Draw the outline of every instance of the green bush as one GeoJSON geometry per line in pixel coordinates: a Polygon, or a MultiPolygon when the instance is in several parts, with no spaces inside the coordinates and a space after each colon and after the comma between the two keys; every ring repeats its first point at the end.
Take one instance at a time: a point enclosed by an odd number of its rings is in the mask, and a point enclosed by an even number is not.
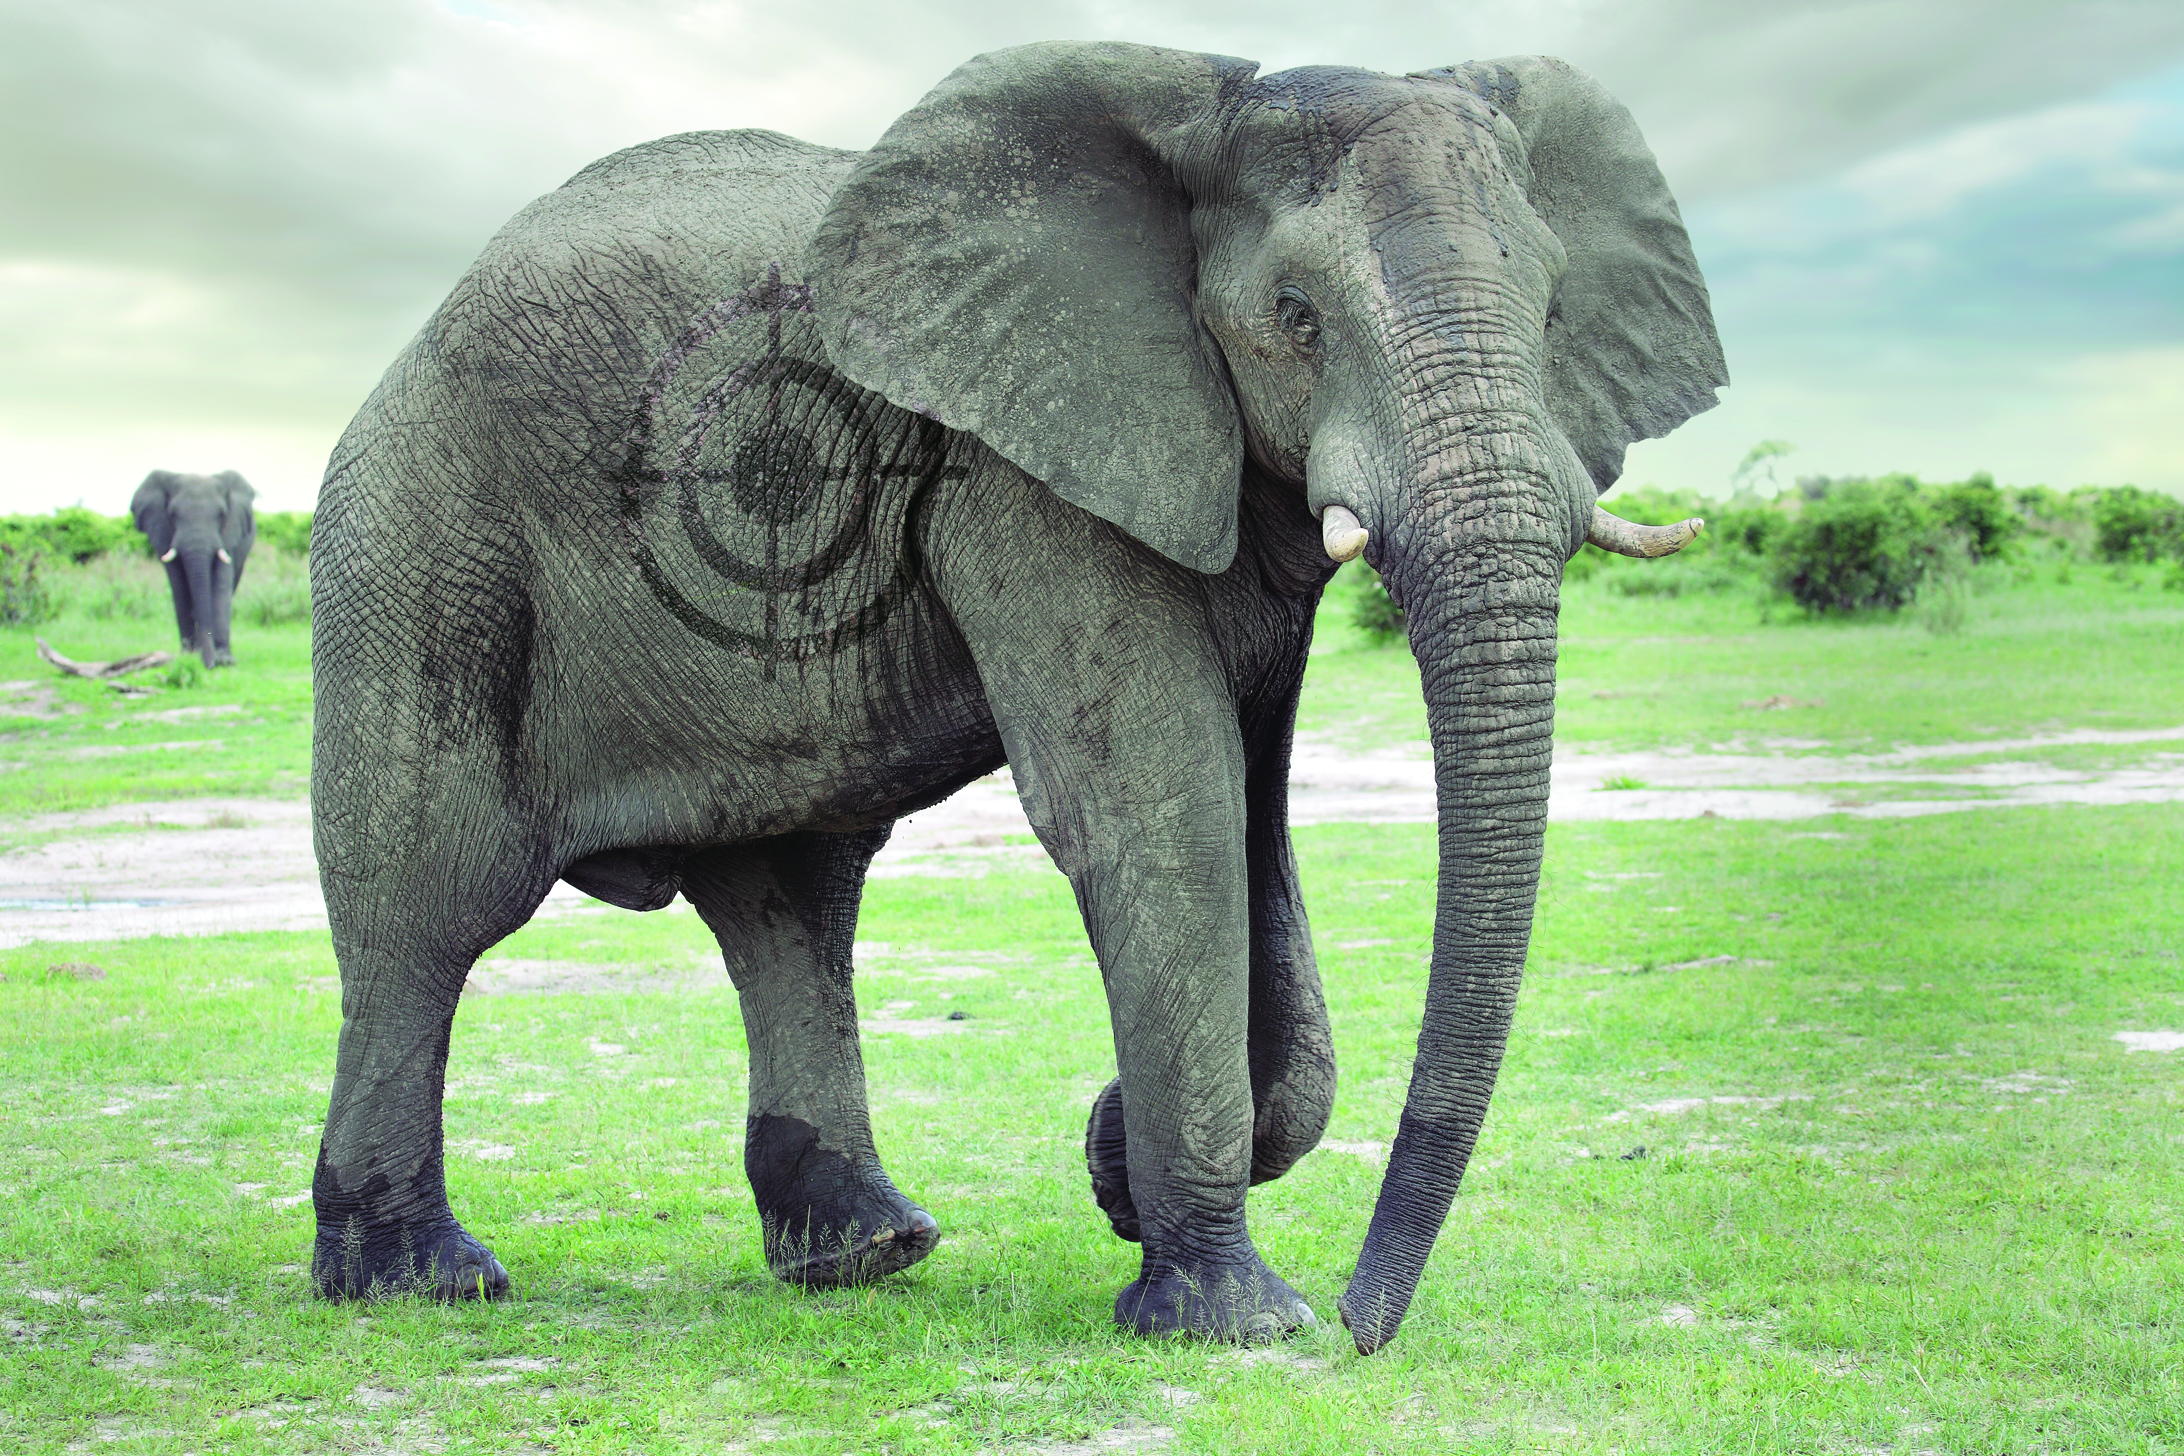
{"type": "Polygon", "coordinates": [[[313,517],[312,512],[258,512],[255,517],[259,541],[275,546],[291,556],[301,557],[308,555],[313,517]]]}
{"type": "Polygon", "coordinates": [[[1896,611],[1911,601],[1945,541],[1945,527],[1923,499],[1915,478],[1893,475],[1881,480],[1828,481],[1822,494],[1807,501],[1773,547],[1770,573],[1775,586],[1812,612],[1896,611]]]}
{"type": "Polygon", "coordinates": [[[54,614],[54,600],[45,569],[48,557],[38,547],[0,539],[0,625],[34,625],[50,619],[54,614]]]}
{"type": "Polygon", "coordinates": [[[1761,502],[1743,503],[1733,501],[1709,518],[1701,540],[1712,537],[1715,551],[1736,552],[1752,558],[1765,557],[1790,523],[1792,517],[1777,505],[1761,502]]]}
{"type": "Polygon", "coordinates": [[[147,543],[128,517],[108,517],[78,506],[60,508],[49,516],[17,515],[0,518],[0,540],[19,548],[26,547],[78,566],[115,550],[146,549],[147,543]]]}
{"type": "Polygon", "coordinates": [[[1939,525],[1959,538],[1972,563],[1999,558],[2024,526],[2023,518],[2013,510],[1988,473],[1980,472],[1963,482],[1932,487],[1928,496],[1939,525]]]}
{"type": "Polygon", "coordinates": [[[2092,502],[2090,512],[2095,532],[2095,544],[2104,560],[2157,562],[2165,557],[2184,559],[2184,500],[2126,485],[2101,490],[2092,502]]]}
{"type": "Polygon", "coordinates": [[[1392,599],[1379,575],[1361,558],[1341,567],[1329,590],[1342,602],[1350,622],[1379,645],[1405,638],[1407,632],[1405,615],[1392,599]]]}

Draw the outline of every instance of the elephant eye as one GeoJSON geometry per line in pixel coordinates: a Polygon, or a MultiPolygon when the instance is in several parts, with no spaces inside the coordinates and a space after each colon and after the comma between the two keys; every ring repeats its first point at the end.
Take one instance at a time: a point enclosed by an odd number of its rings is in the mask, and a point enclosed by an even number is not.
{"type": "Polygon", "coordinates": [[[1293,289],[1283,289],[1276,299],[1276,314],[1280,328],[1299,348],[1308,349],[1314,346],[1320,333],[1319,317],[1309,301],[1299,292],[1293,289]]]}

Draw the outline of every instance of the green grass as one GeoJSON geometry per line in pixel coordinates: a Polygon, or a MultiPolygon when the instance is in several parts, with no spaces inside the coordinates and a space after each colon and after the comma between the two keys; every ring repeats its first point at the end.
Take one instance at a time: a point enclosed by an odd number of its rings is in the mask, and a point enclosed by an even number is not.
{"type": "Polygon", "coordinates": [[[37,627],[0,630],[0,728],[0,819],[148,800],[213,796],[301,797],[307,792],[311,710],[308,623],[236,628],[237,667],[206,673],[185,657],[176,687],[157,669],[128,679],[159,689],[146,698],[125,698],[103,683],[63,677],[35,656],[34,634],[77,661],[110,660],[152,650],[177,651],[171,617],[153,622],[71,616],[37,627]]]}
{"type": "MultiPolygon", "coordinates": [[[[917,1270],[868,1290],[807,1295],[768,1277],[740,1157],[745,1052],[736,1002],[696,916],[593,910],[525,928],[488,957],[609,968],[594,990],[466,997],[450,1063],[447,1135],[456,1207],[512,1269],[518,1297],[497,1307],[325,1306],[308,1297],[309,1185],[340,1003],[325,936],[268,934],[0,950],[0,1450],[941,1452],[1037,1449],[1102,1433],[1128,1451],[1172,1427],[1176,1452],[2169,1452],[2184,1450],[2182,1056],[2125,1053],[2115,1031],[2184,1028],[2184,806],[1999,810],[1922,819],[1554,825],[1531,964],[1502,1085],[1476,1159],[1400,1340],[1365,1360],[1331,1327],[1269,1354],[1119,1336],[1108,1311],[1135,1262],[1092,1205],[1080,1155],[1084,1112],[1113,1067],[1104,1001],[1066,884],[1052,872],[874,882],[859,934],[864,1014],[919,1022],[964,1010],[957,1035],[866,1037],[876,1132],[895,1178],[941,1218],[945,1241],[917,1270]],[[106,980],[51,977],[62,961],[95,962],[106,980]]],[[[1706,594],[1643,602],[1577,589],[1566,604],[1561,738],[1593,746],[1807,739],[1849,746],[2184,722],[2184,602],[2096,571],[1974,596],[1960,634],[1887,623],[1762,622],[1755,602],[1706,594]],[[1748,709],[1774,693],[1825,707],[1748,709]]],[[[1409,1068],[1432,915],[1432,829],[1323,826],[1296,835],[1344,1078],[1327,1144],[1250,1203],[1260,1247],[1328,1321],[1362,1237],[1409,1068]]],[[[45,717],[0,723],[0,810],[12,815],[154,796],[302,792],[309,713],[305,628],[239,630],[241,668],[131,708],[95,686],[61,685],[45,717]],[[222,748],[82,757],[82,748],[218,737],[222,748]],[[163,722],[147,710],[235,706],[163,722]]],[[[1424,737],[1409,659],[1325,632],[1308,683],[1306,729],[1364,745],[1424,737]]],[[[139,624],[78,622],[40,631],[77,658],[165,645],[139,624]]],[[[12,630],[13,678],[49,677],[12,630]]]]}
{"type": "MultiPolygon", "coordinates": [[[[1767,824],[1595,825],[1553,830],[1530,981],[1486,1138],[1400,1341],[1364,1361],[1331,1329],[1262,1364],[1207,1346],[1121,1338],[1107,1312],[1133,1261],[1089,1201],[1079,1147],[1085,1106],[1111,1070],[1103,1003],[1064,882],[1050,874],[876,882],[863,923],[861,1002],[915,1019],[966,1010],[963,1035],[866,1039],[878,1137],[896,1178],[943,1219],[945,1243],[918,1271],[872,1290],[807,1296],[767,1278],[738,1154],[744,1046],[731,992],[471,996],[459,1014],[447,1117],[456,1202],[514,1272],[519,1298],[498,1308],[325,1307],[305,1294],[309,1205],[274,1205],[307,1188],[339,1000],[323,937],[263,935],[0,952],[0,1104],[17,1135],[0,1158],[0,1265],[11,1346],[0,1387],[21,1450],[54,1450],[103,1432],[141,1450],[548,1444],[559,1451],[700,1450],[758,1429],[778,1451],[954,1451],[1084,1435],[1133,1417],[1175,1426],[1182,1451],[1727,1450],[2172,1451],[2184,1444],[2183,1326],[2176,1306],[2183,1111],[2174,1058],[2126,1054],[2111,1033],[2184,1024],[2184,898],[2172,893],[2184,808],[2021,811],[1802,830],[1767,824]],[[109,980],[48,982],[36,972],[54,959],[95,960],[109,980]]],[[[1430,829],[1322,827],[1298,835],[1345,1075],[1330,1140],[1357,1149],[1389,1139],[1414,1037],[1433,882],[1430,829]]],[[[1270,1260],[1329,1316],[1369,1217],[1376,1176],[1367,1158],[1328,1147],[1253,1196],[1253,1225],[1270,1260]]],[[[598,912],[526,928],[496,956],[679,967],[706,953],[695,916],[598,912]]]]}
{"type": "MultiPolygon", "coordinates": [[[[2040,575],[2018,582],[2000,568],[1981,577],[1960,632],[1935,636],[1912,619],[1814,620],[1748,593],[1631,600],[1596,580],[1567,587],[1561,613],[1556,738],[1564,748],[1695,746],[1774,739],[1817,740],[1839,747],[1963,741],[2065,728],[2173,727],[2184,723],[2184,596],[2160,589],[2152,568],[2081,568],[2067,585],[2040,575]]],[[[1406,650],[1371,649],[1361,634],[1324,614],[1299,720],[1300,731],[1323,742],[1360,747],[1427,738],[1417,667],[1406,650]]]]}

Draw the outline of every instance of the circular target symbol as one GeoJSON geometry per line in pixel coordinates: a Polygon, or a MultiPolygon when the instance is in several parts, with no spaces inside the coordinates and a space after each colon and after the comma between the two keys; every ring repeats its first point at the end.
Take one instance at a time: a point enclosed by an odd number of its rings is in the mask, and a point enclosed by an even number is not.
{"type": "Polygon", "coordinates": [[[839,377],[810,361],[774,355],[739,367],[704,395],[682,440],[669,476],[675,487],[677,512],[690,545],[711,570],[742,587],[770,594],[804,591],[831,576],[863,546],[875,479],[872,421],[865,406],[839,377]],[[764,420],[735,443],[726,471],[703,471],[697,464],[708,436],[731,402],[756,387],[770,391],[764,420]],[[821,501],[828,483],[850,481],[850,493],[833,534],[806,558],[785,564],[780,559],[784,530],[810,513],[821,501]],[[782,418],[782,395],[794,386],[823,402],[838,419],[845,465],[824,465],[808,434],[782,418]],[[734,505],[763,527],[767,556],[763,563],[746,560],[721,541],[705,517],[709,486],[723,486],[734,505]]]}
{"type": "Polygon", "coordinates": [[[770,679],[776,665],[839,650],[883,623],[915,578],[914,550],[907,536],[891,545],[897,567],[875,595],[821,631],[785,638],[778,634],[780,597],[812,590],[865,550],[888,547],[869,538],[876,486],[882,481],[937,479],[957,473],[944,467],[944,431],[934,421],[916,420],[884,465],[878,458],[878,411],[887,408],[821,364],[781,353],[782,314],[811,311],[810,285],[781,283],[776,265],[763,284],[709,308],[686,326],[652,369],[626,437],[623,464],[614,473],[631,558],[652,595],[690,631],[732,652],[764,663],[770,679]],[[764,602],[764,625],[758,634],[731,627],[689,599],[660,566],[646,531],[646,506],[669,493],[686,541],[706,567],[736,587],[761,594],[764,602]],[[767,317],[768,352],[733,369],[700,398],[665,471],[651,463],[659,416],[679,373],[699,350],[733,322],[759,314],[767,317]],[[826,538],[784,560],[784,538],[829,498],[828,485],[849,482],[838,522],[826,538]],[[764,560],[747,560],[719,537],[706,513],[726,502],[760,527],[765,543],[764,560]],[[708,437],[723,420],[747,432],[732,443],[725,469],[700,468],[708,437]],[[757,388],[766,392],[762,411],[728,408],[757,388]],[[822,424],[832,416],[828,450],[816,447],[807,424],[822,424]]]}

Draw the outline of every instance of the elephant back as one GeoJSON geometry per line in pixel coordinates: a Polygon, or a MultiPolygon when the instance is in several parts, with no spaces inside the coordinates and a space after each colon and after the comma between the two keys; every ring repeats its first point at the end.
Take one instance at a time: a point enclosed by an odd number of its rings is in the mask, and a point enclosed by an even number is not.
{"type": "Polygon", "coordinates": [[[605,158],[530,206],[504,227],[391,372],[343,445],[327,489],[341,533],[369,538],[384,556],[442,559],[482,542],[520,542],[529,594],[575,615],[620,614],[642,628],[655,605],[714,647],[770,664],[836,651],[886,620],[916,576],[909,526],[917,493],[942,472],[946,431],[844,380],[827,364],[812,319],[813,290],[799,272],[810,230],[857,156],[762,131],[674,136],[605,158]],[[445,462],[390,476],[377,463],[396,458],[445,462]]]}

